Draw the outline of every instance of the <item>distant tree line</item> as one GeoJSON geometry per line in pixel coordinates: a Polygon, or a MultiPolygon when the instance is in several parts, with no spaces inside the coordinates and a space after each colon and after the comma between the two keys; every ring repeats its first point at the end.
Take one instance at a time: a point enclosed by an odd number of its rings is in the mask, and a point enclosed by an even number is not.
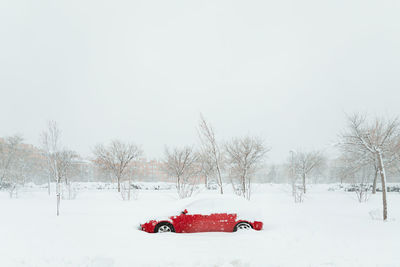
{"type": "MultiPolygon", "coordinates": [[[[261,137],[249,135],[238,137],[233,137],[229,140],[220,140],[214,127],[201,114],[197,128],[198,138],[196,144],[184,144],[179,147],[166,147],[162,161],[163,171],[175,181],[178,194],[181,198],[190,197],[201,182],[205,187],[217,189],[220,194],[224,194],[227,186],[231,186],[233,191],[246,199],[250,199],[254,183],[287,183],[291,185],[291,192],[296,202],[303,202],[309,183],[344,183],[351,184],[356,192],[360,202],[367,200],[369,193],[375,194],[379,185],[382,192],[383,218],[387,219],[388,210],[387,197],[387,181],[400,182],[400,123],[398,118],[376,117],[372,118],[364,114],[347,115],[347,124],[343,131],[339,133],[337,145],[339,153],[336,158],[329,158],[323,150],[305,150],[300,147],[290,151],[286,162],[275,164],[270,163],[266,160],[270,148],[261,137]]],[[[84,159],[77,153],[62,145],[61,131],[56,122],[50,121],[40,136],[40,147],[25,144],[22,136],[16,135],[0,138],[0,190],[7,190],[11,197],[18,197],[20,190],[28,183],[47,184],[48,194],[51,196],[54,184],[57,203],[57,215],[59,214],[61,198],[70,199],[75,196],[73,182],[102,181],[115,181],[123,198],[129,200],[131,196],[132,181],[138,178],[137,162],[145,155],[139,144],[117,140],[102,144],[97,144],[92,151],[94,155],[89,159],[84,159]]]]}

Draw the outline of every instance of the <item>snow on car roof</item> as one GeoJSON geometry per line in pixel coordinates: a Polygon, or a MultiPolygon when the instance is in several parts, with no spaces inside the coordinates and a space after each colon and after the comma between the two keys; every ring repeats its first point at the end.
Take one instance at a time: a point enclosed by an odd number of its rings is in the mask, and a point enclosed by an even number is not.
{"type": "Polygon", "coordinates": [[[179,216],[186,208],[189,214],[197,214],[208,215],[218,213],[226,213],[237,214],[237,220],[260,221],[264,221],[258,209],[256,204],[241,197],[234,195],[206,194],[208,195],[201,194],[203,195],[178,200],[171,206],[171,201],[167,204],[162,204],[155,210],[147,212],[143,216],[141,221],[144,222],[151,220],[169,220],[170,217],[179,216]]]}
{"type": "Polygon", "coordinates": [[[255,207],[251,202],[240,197],[232,195],[212,195],[208,196],[194,197],[191,202],[183,206],[188,212],[188,214],[201,214],[205,215],[219,213],[228,213],[237,214],[239,219],[256,220],[256,217],[259,217],[259,213],[255,207]]]}
{"type": "Polygon", "coordinates": [[[235,196],[217,195],[212,195],[208,196],[204,196],[192,198],[190,203],[184,206],[188,209],[210,210],[223,211],[227,209],[231,210],[245,207],[250,206],[249,202],[241,198],[235,196]]]}
{"type": "Polygon", "coordinates": [[[193,214],[197,214],[208,215],[218,213],[226,213],[237,214],[237,220],[262,221],[262,218],[260,213],[253,203],[235,195],[223,195],[207,194],[206,196],[202,195],[179,200],[178,199],[172,207],[170,202],[168,206],[162,205],[157,209],[156,214],[147,218],[147,220],[151,219],[160,220],[169,220],[170,217],[180,215],[183,210],[187,209],[188,215],[193,214]]]}

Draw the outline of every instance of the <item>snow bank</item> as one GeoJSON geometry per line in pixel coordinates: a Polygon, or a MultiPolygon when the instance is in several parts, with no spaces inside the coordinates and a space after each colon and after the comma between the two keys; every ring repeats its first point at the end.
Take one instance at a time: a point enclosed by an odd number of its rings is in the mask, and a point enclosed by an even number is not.
{"type": "Polygon", "coordinates": [[[139,231],[137,227],[142,218],[150,218],[172,208],[177,209],[183,205],[188,205],[203,197],[208,199],[214,195],[219,198],[217,192],[204,191],[191,199],[179,200],[175,190],[142,190],[136,201],[122,201],[119,194],[114,190],[83,190],[75,200],[61,202],[61,217],[55,217],[56,199],[54,195],[49,197],[45,189],[21,195],[20,199],[9,199],[7,192],[0,192],[0,266],[21,267],[35,266],[80,267],[184,266],[191,267],[215,266],[256,267],[260,266],[303,267],[331,266],[336,267],[354,267],[398,266],[400,259],[398,251],[400,232],[400,193],[388,193],[389,215],[392,219],[386,223],[379,219],[382,206],[380,193],[371,196],[367,203],[358,203],[354,193],[339,191],[328,191],[329,185],[311,186],[304,203],[298,204],[293,202],[289,186],[281,185],[263,185],[255,190],[249,205],[259,210],[259,215],[264,216],[264,230],[239,233],[150,234],[139,231]]]}

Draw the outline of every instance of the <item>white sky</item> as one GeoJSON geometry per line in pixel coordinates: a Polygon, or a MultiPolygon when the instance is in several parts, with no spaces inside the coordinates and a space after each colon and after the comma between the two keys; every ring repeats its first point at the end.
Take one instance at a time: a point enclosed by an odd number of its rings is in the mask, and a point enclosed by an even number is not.
{"type": "Polygon", "coordinates": [[[0,0],[0,136],[22,133],[28,143],[38,144],[39,135],[49,119],[56,120],[63,131],[62,141],[64,145],[85,155],[90,155],[91,148],[97,143],[116,138],[141,144],[149,158],[162,156],[165,144],[172,145],[196,144],[197,140],[196,128],[200,111],[213,124],[221,140],[244,134],[261,135],[272,148],[269,159],[276,162],[285,159],[292,148],[316,149],[329,147],[336,139],[338,133],[344,126],[344,112],[367,111],[371,114],[400,115],[400,5],[398,1],[286,1],[217,1],[166,1],[162,0],[90,1],[75,0],[65,1],[28,1],[0,0]]]}

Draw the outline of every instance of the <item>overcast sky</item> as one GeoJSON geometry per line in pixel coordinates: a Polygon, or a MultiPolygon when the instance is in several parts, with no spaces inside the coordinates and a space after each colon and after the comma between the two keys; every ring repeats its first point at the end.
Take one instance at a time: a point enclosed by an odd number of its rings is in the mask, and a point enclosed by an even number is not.
{"type": "Polygon", "coordinates": [[[278,162],[287,158],[290,149],[328,149],[336,140],[345,123],[345,113],[357,111],[394,116],[400,114],[400,5],[398,1],[286,1],[217,1],[113,0],[97,1],[41,1],[0,0],[0,136],[22,133],[26,142],[37,145],[40,132],[45,128],[47,119],[56,120],[62,130],[62,144],[87,156],[95,144],[117,138],[141,144],[148,158],[163,156],[164,145],[197,144],[196,126],[201,112],[213,124],[220,141],[247,134],[260,135],[273,148],[268,159],[278,162]]]}

